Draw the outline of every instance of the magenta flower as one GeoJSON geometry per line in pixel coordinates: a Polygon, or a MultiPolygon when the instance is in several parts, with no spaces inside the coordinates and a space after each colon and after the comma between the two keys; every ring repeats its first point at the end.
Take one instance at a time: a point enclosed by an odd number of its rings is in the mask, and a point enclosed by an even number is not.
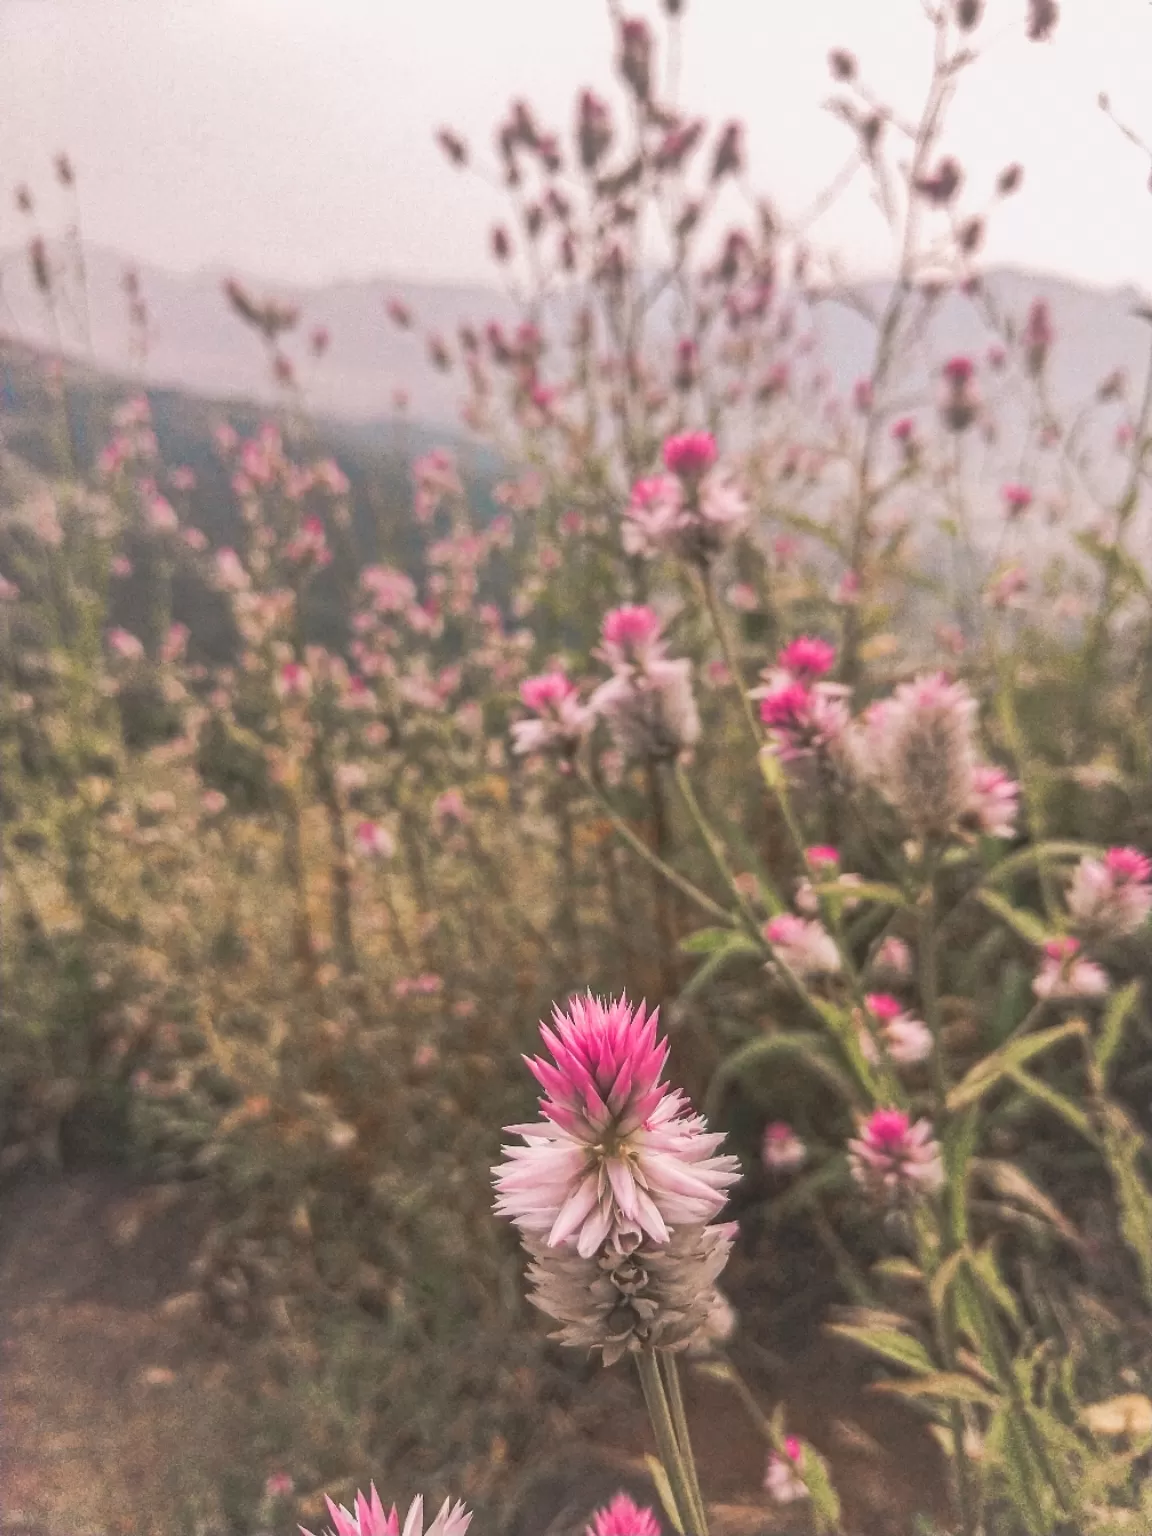
{"type": "Polygon", "coordinates": [[[626,552],[649,557],[664,553],[699,564],[705,564],[739,533],[748,519],[748,505],[742,490],[731,477],[718,473],[706,474],[702,481],[685,481],[671,475],[658,475],[636,482],[625,514],[623,541],[626,552]]]}
{"type": "Polygon", "coordinates": [[[949,360],[942,369],[944,391],[941,403],[941,413],[945,426],[952,431],[962,432],[975,421],[980,407],[980,395],[974,376],[975,369],[972,360],[964,355],[949,360]]]}
{"type": "Polygon", "coordinates": [[[809,1490],[801,1475],[804,1451],[802,1443],[796,1436],[788,1436],[784,1443],[783,1453],[774,1450],[769,1455],[763,1486],[776,1504],[788,1504],[809,1498],[809,1490]]]}
{"type": "Polygon", "coordinates": [[[1152,861],[1136,849],[1128,847],[1113,847],[1108,850],[1103,859],[1084,858],[1076,868],[1068,895],[1069,912],[1080,925],[1115,937],[1134,932],[1143,925],[1152,909],[1152,861]]]}
{"type": "Polygon", "coordinates": [[[973,770],[971,791],[966,816],[982,835],[1006,839],[1015,837],[1020,789],[1019,784],[998,767],[978,764],[973,770]]]}
{"type": "Polygon", "coordinates": [[[284,550],[285,558],[297,565],[321,568],[331,563],[332,555],[327,544],[324,522],[318,517],[312,516],[305,519],[299,531],[286,545],[284,550]]]}
{"type": "Polygon", "coordinates": [[[591,728],[594,717],[590,709],[579,701],[577,685],[559,671],[527,678],[520,687],[520,699],[536,718],[514,722],[512,726],[513,750],[520,755],[547,753],[567,758],[573,756],[591,728]]]}
{"type": "Polygon", "coordinates": [[[841,955],[834,940],[820,922],[785,913],[772,918],[764,927],[764,936],[771,945],[778,960],[797,976],[802,978],[839,972],[841,965],[841,955]]]}
{"type": "Polygon", "coordinates": [[[590,1524],[586,1529],[585,1536],[661,1536],[661,1528],[650,1508],[636,1505],[626,1493],[617,1494],[607,1506],[595,1511],[590,1524]]]}
{"type": "Polygon", "coordinates": [[[1033,501],[1033,494],[1030,488],[1024,485],[1010,482],[1002,487],[1001,494],[1005,507],[1006,514],[1010,520],[1015,519],[1030,507],[1033,501]]]}
{"type": "Polygon", "coordinates": [[[665,1245],[674,1229],[708,1223],[723,1209],[726,1191],[738,1175],[738,1159],[716,1153],[724,1137],[707,1131],[704,1119],[692,1113],[685,1097],[662,1080],[669,1046],[657,1038],[657,1013],[632,1007],[625,996],[608,1003],[589,995],[572,999],[566,1012],[555,1008],[552,1028],[541,1024],[541,1036],[553,1059],[533,1058],[526,1063],[544,1090],[540,1122],[506,1128],[526,1143],[503,1148],[505,1161],[494,1169],[498,1213],[510,1218],[527,1237],[544,1235],[548,1248],[569,1247],[586,1259],[608,1242],[618,1248],[645,1239],[665,1245]]]}
{"type": "Polygon", "coordinates": [[[834,684],[817,684],[811,687],[802,682],[788,679],[788,673],[774,672],[772,676],[778,680],[752,692],[751,697],[758,698],[760,717],[768,731],[770,747],[785,761],[833,750],[846,738],[850,723],[844,689],[834,684]]]}
{"type": "Polygon", "coordinates": [[[821,878],[825,878],[836,873],[839,866],[839,852],[836,848],[829,845],[814,845],[807,848],[805,854],[808,865],[814,874],[821,878]]]}
{"type": "Polygon", "coordinates": [[[770,1122],[764,1130],[761,1147],[762,1163],[770,1172],[785,1173],[796,1171],[806,1162],[808,1155],[806,1145],[787,1122],[770,1122]]]}
{"type": "Polygon", "coordinates": [[[661,638],[661,621],[650,607],[638,605],[629,605],[612,610],[605,615],[602,626],[602,656],[613,668],[643,667],[647,661],[663,655],[664,647],[661,638]]]}
{"type": "Polygon", "coordinates": [[[371,860],[388,860],[394,855],[395,847],[393,839],[385,827],[370,820],[361,820],[356,826],[353,837],[354,849],[360,857],[371,860]]]}
{"type": "Polygon", "coordinates": [[[834,646],[824,640],[808,636],[800,636],[791,642],[778,653],[776,664],[779,669],[801,682],[810,682],[826,674],[833,666],[836,654],[834,646]]]}
{"type": "MultiPolygon", "coordinates": [[[[413,1500],[402,1528],[394,1505],[387,1514],[373,1485],[368,1499],[359,1491],[356,1496],[354,1513],[326,1498],[332,1525],[327,1536],[464,1536],[473,1516],[458,1502],[452,1506],[447,1499],[425,1532],[423,1520],[423,1498],[419,1496],[413,1500]]],[[[313,1535],[302,1528],[303,1536],[313,1535]]]]}
{"type": "Polygon", "coordinates": [[[663,458],[666,468],[683,480],[697,481],[716,463],[718,452],[715,440],[711,433],[700,431],[669,437],[663,445],[663,458]]]}
{"type": "Polygon", "coordinates": [[[911,1124],[907,1113],[894,1109],[879,1109],[860,1122],[858,1138],[848,1142],[850,1168],[855,1181],[872,1198],[888,1202],[922,1193],[935,1193],[943,1186],[945,1175],[939,1146],[934,1138],[930,1122],[923,1119],[911,1124]]]}
{"type": "Polygon", "coordinates": [[[1069,935],[1048,940],[1043,947],[1044,959],[1033,983],[1033,991],[1038,998],[1051,1001],[1104,996],[1111,986],[1107,973],[1099,965],[1081,958],[1079,941],[1069,935]]]}
{"type": "Polygon", "coordinates": [[[276,693],[283,699],[301,699],[309,697],[312,690],[312,680],[308,669],[301,664],[292,662],[284,664],[279,670],[275,682],[276,693]]]}

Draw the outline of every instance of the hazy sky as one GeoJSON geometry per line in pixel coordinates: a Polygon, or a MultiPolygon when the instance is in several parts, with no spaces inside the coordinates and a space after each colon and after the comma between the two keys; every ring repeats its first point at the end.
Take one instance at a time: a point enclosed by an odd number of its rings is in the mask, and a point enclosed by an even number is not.
{"type": "MultiPolygon", "coordinates": [[[[567,126],[576,88],[606,81],[610,37],[604,0],[0,0],[0,248],[26,234],[8,195],[21,180],[41,190],[46,219],[56,197],[48,167],[52,152],[66,147],[78,165],[87,238],[176,270],[224,266],[294,280],[381,275],[472,280],[487,277],[486,233],[498,203],[492,189],[450,170],[430,141],[435,126],[446,121],[487,146],[492,122],[512,94],[527,95],[545,118],[567,126]]],[[[966,83],[948,142],[982,188],[1008,160],[1020,159],[1028,171],[1024,193],[1002,211],[988,257],[1111,283],[1152,284],[1152,205],[1146,164],[1095,107],[1100,89],[1145,137],[1152,136],[1152,0],[1062,0],[1063,18],[1053,43],[1024,43],[1020,23],[1026,0],[987,0],[986,55],[966,83]]],[[[748,122],[752,179],[791,215],[799,212],[845,157],[848,133],[819,109],[829,89],[824,56],[833,43],[853,47],[878,90],[911,108],[925,82],[927,28],[917,0],[688,0],[682,103],[712,116],[740,115],[748,122]]],[[[882,267],[887,250],[881,226],[863,194],[824,221],[824,236],[857,271],[882,267]]],[[[653,14],[656,0],[631,0],[630,11],[653,14]]]]}

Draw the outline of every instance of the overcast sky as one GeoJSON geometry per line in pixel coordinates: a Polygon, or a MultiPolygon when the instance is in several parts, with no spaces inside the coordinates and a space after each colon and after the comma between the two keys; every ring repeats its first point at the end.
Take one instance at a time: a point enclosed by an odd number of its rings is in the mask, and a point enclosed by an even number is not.
{"type": "MultiPolygon", "coordinates": [[[[9,193],[22,180],[41,190],[45,213],[56,199],[49,168],[52,153],[67,148],[79,168],[86,237],[174,270],[220,267],[300,281],[383,275],[455,280],[486,278],[486,233],[496,206],[493,191],[450,170],[430,142],[433,129],[445,121],[487,145],[493,120],[513,93],[528,96],[544,118],[567,126],[574,91],[585,83],[606,84],[610,39],[604,0],[0,0],[0,248],[25,235],[9,193]]],[[[1062,24],[1050,45],[1028,45],[1019,26],[1026,0],[987,0],[987,53],[966,83],[948,143],[982,188],[1013,158],[1026,166],[1025,192],[1004,210],[992,234],[988,257],[1106,283],[1152,284],[1152,208],[1147,165],[1096,109],[1100,89],[1146,138],[1152,134],[1152,0],[1062,0],[1062,24]]],[[[688,0],[682,104],[712,116],[738,115],[748,123],[752,180],[791,214],[798,213],[842,161],[847,132],[819,109],[829,90],[825,57],[832,44],[854,48],[877,88],[908,108],[918,100],[925,78],[927,28],[917,0],[688,0]]],[[[863,195],[851,198],[822,227],[824,237],[856,271],[876,271],[886,259],[883,231],[863,195]]]]}

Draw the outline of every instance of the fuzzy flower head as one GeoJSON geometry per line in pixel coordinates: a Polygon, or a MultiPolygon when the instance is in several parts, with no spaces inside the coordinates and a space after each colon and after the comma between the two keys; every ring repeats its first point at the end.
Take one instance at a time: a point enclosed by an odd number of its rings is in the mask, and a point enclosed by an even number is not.
{"type": "Polygon", "coordinates": [[[800,636],[791,642],[778,653],[776,666],[798,681],[809,682],[825,675],[834,664],[836,654],[834,646],[824,640],[808,636],[800,636]]]}
{"type": "Polygon", "coordinates": [[[663,457],[665,465],[669,472],[686,481],[698,481],[716,462],[718,454],[715,438],[710,433],[701,431],[669,437],[663,445],[663,457]]]}
{"type": "Polygon", "coordinates": [[[623,527],[623,542],[626,553],[652,557],[663,553],[705,567],[745,527],[749,511],[744,492],[732,477],[717,470],[708,472],[700,479],[664,474],[640,480],[634,485],[623,527]]]}
{"type": "Polygon", "coordinates": [[[1044,959],[1033,982],[1033,991],[1039,999],[1052,1001],[1103,996],[1108,992],[1110,984],[1107,973],[1098,965],[1081,957],[1079,941],[1069,935],[1048,940],[1043,947],[1044,959]]]}
{"type": "Polygon", "coordinates": [[[754,691],[751,696],[759,699],[760,718],[767,730],[769,748],[783,761],[836,752],[847,736],[851,724],[843,687],[831,684],[808,685],[777,672],[773,683],[754,691]]]}
{"type": "Polygon", "coordinates": [[[873,706],[866,715],[863,734],[857,744],[858,767],[900,814],[907,826],[918,836],[947,835],[968,810],[976,790],[973,728],[977,704],[963,684],[950,682],[941,674],[922,676],[897,688],[892,697],[873,706]]]}
{"type": "Polygon", "coordinates": [[[367,860],[386,860],[391,858],[395,851],[394,841],[385,827],[378,823],[370,820],[360,820],[355,829],[353,839],[354,848],[358,856],[367,860]]]}
{"type": "Polygon", "coordinates": [[[548,753],[566,758],[573,756],[591,727],[593,717],[590,710],[580,703],[576,684],[559,671],[525,679],[520,688],[520,700],[536,717],[512,724],[513,749],[518,754],[548,753]]]}
{"type": "Polygon", "coordinates": [[[796,1171],[807,1161],[808,1152],[804,1143],[788,1122],[770,1122],[764,1130],[761,1147],[762,1163],[772,1173],[788,1173],[796,1171]]]}
{"type": "Polygon", "coordinates": [[[657,1013],[632,1006],[624,995],[612,1003],[589,995],[572,999],[566,1011],[556,1007],[551,1027],[541,1024],[541,1037],[553,1060],[537,1057],[526,1062],[543,1090],[540,1122],[506,1128],[526,1144],[503,1148],[505,1161],[494,1169],[498,1214],[511,1218],[527,1238],[540,1237],[547,1247],[573,1249],[586,1259],[608,1244],[620,1249],[644,1240],[665,1245],[681,1226],[702,1226],[718,1215],[738,1174],[738,1159],[717,1153],[724,1137],[708,1132],[703,1118],[693,1114],[684,1096],[663,1081],[669,1045],[657,1037],[657,1013]]]}
{"type": "Polygon", "coordinates": [[[1112,937],[1133,933],[1143,926],[1152,908],[1152,861],[1136,849],[1128,847],[1113,847],[1100,859],[1084,858],[1076,868],[1068,894],[1068,904],[1071,915],[1081,927],[1112,937]]]}
{"type": "Polygon", "coordinates": [[[661,658],[665,649],[661,639],[661,621],[651,608],[641,605],[628,605],[610,611],[605,617],[602,626],[602,657],[613,668],[643,667],[651,660],[661,658]]]}
{"type": "Polygon", "coordinates": [[[773,1450],[769,1456],[763,1486],[775,1504],[785,1505],[809,1498],[809,1491],[801,1473],[804,1452],[802,1442],[796,1436],[788,1436],[784,1443],[783,1452],[773,1450]]]}
{"type": "Polygon", "coordinates": [[[861,1051],[867,1061],[874,1063],[880,1059],[880,1046],[894,1064],[911,1065],[927,1060],[934,1047],[933,1035],[924,1022],[909,1015],[900,1000],[888,993],[869,993],[865,998],[869,1024],[862,1023],[859,1036],[861,1051]]]}
{"type": "Polygon", "coordinates": [[[690,662],[686,659],[650,659],[643,670],[619,670],[596,690],[588,703],[592,713],[606,719],[615,746],[625,760],[647,762],[672,761],[689,751],[699,738],[700,720],[692,689],[690,662]]]}
{"type": "Polygon", "coordinates": [[[1019,806],[1020,787],[1003,769],[990,765],[978,765],[973,768],[971,791],[964,819],[981,835],[1009,840],[1016,835],[1016,822],[1019,806]]]}
{"type": "Polygon", "coordinates": [[[885,970],[900,976],[910,976],[912,971],[912,955],[908,944],[896,935],[888,935],[881,943],[875,955],[874,963],[877,969],[885,970]]]}
{"type": "Polygon", "coordinates": [[[848,1143],[850,1169],[855,1181],[871,1199],[889,1204],[921,1194],[935,1193],[943,1186],[945,1174],[939,1145],[934,1138],[931,1123],[923,1119],[911,1124],[906,1112],[894,1109],[878,1109],[860,1122],[858,1137],[848,1143]]]}
{"type": "Polygon", "coordinates": [[[617,1494],[607,1506],[595,1511],[590,1524],[586,1529],[585,1536],[661,1536],[660,1526],[651,1508],[636,1505],[626,1493],[617,1494]]]}
{"type": "Polygon", "coordinates": [[[785,913],[772,918],[764,927],[764,936],[772,946],[778,960],[796,975],[802,978],[839,972],[841,965],[841,956],[834,940],[821,923],[785,913]]]}
{"type": "MultiPolygon", "coordinates": [[[[460,1502],[452,1506],[447,1499],[425,1532],[423,1520],[423,1498],[418,1496],[411,1505],[402,1528],[395,1505],[386,1513],[373,1484],[369,1498],[357,1492],[354,1511],[339,1506],[329,1497],[326,1501],[332,1525],[326,1536],[464,1536],[473,1517],[460,1502]]],[[[313,1535],[301,1527],[304,1536],[313,1535]]]]}

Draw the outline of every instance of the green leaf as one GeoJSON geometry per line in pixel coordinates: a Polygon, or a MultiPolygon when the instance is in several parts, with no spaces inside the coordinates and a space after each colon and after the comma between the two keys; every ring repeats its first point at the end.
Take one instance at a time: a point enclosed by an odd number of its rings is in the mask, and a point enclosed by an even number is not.
{"type": "Polygon", "coordinates": [[[1095,1146],[1099,1146],[1099,1139],[1088,1116],[1066,1096],[1030,1074],[1018,1069],[1011,1069],[1007,1075],[1010,1081],[1029,1096],[1044,1104],[1068,1123],[1086,1140],[1095,1146]]]}
{"type": "Polygon", "coordinates": [[[1140,1165],[1145,1148],[1145,1138],[1120,1106],[1109,1101],[1102,1101],[1101,1112],[1104,1152],[1120,1209],[1121,1232],[1138,1265],[1146,1299],[1152,1302],[1152,1199],[1140,1165]]]}
{"type": "Polygon", "coordinates": [[[865,882],[849,885],[834,881],[819,884],[813,887],[816,894],[834,900],[847,900],[884,904],[891,907],[907,907],[908,900],[897,886],[881,882],[865,882]]]}
{"type": "Polygon", "coordinates": [[[1052,840],[1035,844],[1007,856],[996,863],[984,877],[984,884],[998,884],[1019,874],[1031,866],[1103,855],[1104,849],[1096,845],[1077,842],[1052,840]]]}
{"type": "Polygon", "coordinates": [[[959,1248],[944,1260],[934,1274],[929,1285],[929,1296],[933,1310],[938,1315],[942,1314],[950,1291],[959,1271],[967,1261],[968,1256],[966,1248],[959,1248]]]}
{"type": "Polygon", "coordinates": [[[965,1113],[951,1121],[944,1138],[942,1150],[948,1184],[952,1237],[960,1245],[967,1241],[968,1229],[967,1185],[969,1170],[979,1131],[980,1109],[978,1104],[972,1104],[965,1113]]]}
{"type": "Polygon", "coordinates": [[[1016,1072],[1027,1062],[1067,1038],[1085,1035],[1087,1027],[1082,1020],[1074,1019],[1063,1024],[1018,1038],[999,1048],[978,1062],[948,1095],[947,1106],[951,1112],[977,1102],[1002,1079],[1016,1072]]]}
{"type": "Polygon", "coordinates": [[[992,891],[979,891],[976,898],[985,908],[999,917],[1030,944],[1040,948],[1050,936],[1049,930],[1042,920],[1033,913],[1015,907],[1002,897],[992,891]]]}
{"type": "Polygon", "coordinates": [[[908,1259],[896,1256],[880,1259],[872,1267],[872,1272],[883,1277],[922,1285],[924,1277],[922,1271],[908,1259]]]}
{"type": "Polygon", "coordinates": [[[683,1536],[683,1528],[677,1510],[671,1487],[663,1466],[659,1459],[651,1455],[646,1455],[644,1459],[649,1474],[658,1493],[663,1510],[679,1536],[683,1536]]]}
{"type": "Polygon", "coordinates": [[[825,1460],[805,1441],[800,1472],[811,1499],[811,1509],[816,1530],[820,1536],[833,1536],[840,1530],[841,1504],[830,1477],[825,1460]]]}
{"type": "Polygon", "coordinates": [[[1020,1309],[1014,1294],[999,1272],[991,1245],[986,1245],[969,1257],[968,1268],[1004,1313],[1016,1324],[1020,1322],[1020,1309]]]}
{"type": "Polygon", "coordinates": [[[1076,1229],[1055,1203],[1046,1195],[1012,1162],[990,1159],[973,1159],[971,1172],[995,1195],[1027,1209],[1039,1217],[1073,1247],[1082,1247],[1082,1241],[1076,1229]]]}
{"type": "Polygon", "coordinates": [[[935,1372],[929,1375],[910,1379],[874,1383],[871,1389],[908,1398],[932,1397],[948,1402],[973,1403],[995,1408],[999,1406],[1000,1400],[997,1395],[971,1378],[959,1372],[935,1372]]]}
{"type": "Polygon", "coordinates": [[[1110,1066],[1122,1042],[1125,1025],[1140,998],[1141,986],[1140,980],[1135,980],[1114,994],[1110,999],[1103,1018],[1099,1036],[1094,1049],[1094,1060],[1102,1085],[1106,1085],[1110,1066]]]}
{"type": "Polygon", "coordinates": [[[691,955],[710,955],[720,950],[736,946],[744,945],[757,952],[757,947],[743,932],[727,927],[707,927],[696,931],[681,940],[678,947],[683,953],[691,955]]]}
{"type": "Polygon", "coordinates": [[[869,1328],[838,1324],[828,1324],[827,1331],[856,1343],[885,1360],[922,1374],[932,1373],[935,1369],[934,1363],[924,1346],[915,1338],[895,1328],[869,1328]]]}

